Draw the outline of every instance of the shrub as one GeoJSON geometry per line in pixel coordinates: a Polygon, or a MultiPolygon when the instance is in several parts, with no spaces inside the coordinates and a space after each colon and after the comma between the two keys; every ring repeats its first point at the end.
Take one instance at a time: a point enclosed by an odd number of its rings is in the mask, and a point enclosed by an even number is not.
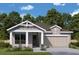
{"type": "Polygon", "coordinates": [[[71,45],[75,45],[75,46],[79,47],[79,42],[75,42],[77,43],[70,43],[71,45]]]}
{"type": "Polygon", "coordinates": [[[12,46],[8,43],[0,42],[0,48],[7,48],[12,46]]]}
{"type": "Polygon", "coordinates": [[[17,51],[21,51],[21,48],[9,48],[5,51],[11,51],[9,52],[17,51]]]}
{"type": "Polygon", "coordinates": [[[5,47],[12,47],[9,43],[5,43],[5,47]]]}
{"type": "Polygon", "coordinates": [[[46,50],[46,46],[42,44],[41,46],[41,50],[46,50]]]}
{"type": "Polygon", "coordinates": [[[72,48],[76,49],[76,46],[75,45],[71,45],[70,43],[69,47],[72,48]]]}
{"type": "Polygon", "coordinates": [[[20,51],[22,49],[20,48],[13,48],[13,51],[20,51]]]}
{"type": "Polygon", "coordinates": [[[31,48],[22,48],[23,51],[33,51],[33,49],[31,48]]]}
{"type": "Polygon", "coordinates": [[[47,52],[29,52],[31,53],[27,53],[27,55],[49,55],[49,53],[47,52]]]}
{"type": "Polygon", "coordinates": [[[6,51],[33,51],[32,48],[10,48],[6,51]]]}
{"type": "Polygon", "coordinates": [[[79,42],[75,42],[77,43],[70,43],[69,47],[71,48],[78,49],[79,49],[79,42]]]}

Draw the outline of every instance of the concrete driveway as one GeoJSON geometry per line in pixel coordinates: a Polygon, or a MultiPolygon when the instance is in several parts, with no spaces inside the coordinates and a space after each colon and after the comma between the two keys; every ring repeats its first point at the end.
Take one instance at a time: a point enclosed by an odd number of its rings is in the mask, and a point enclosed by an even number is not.
{"type": "Polygon", "coordinates": [[[79,50],[70,48],[48,48],[47,50],[50,54],[57,55],[79,55],[79,50]]]}

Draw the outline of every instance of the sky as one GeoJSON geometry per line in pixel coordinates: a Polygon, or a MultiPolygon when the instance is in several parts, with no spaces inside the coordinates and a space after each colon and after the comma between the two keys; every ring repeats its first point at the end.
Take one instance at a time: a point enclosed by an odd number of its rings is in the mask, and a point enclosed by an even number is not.
{"type": "Polygon", "coordinates": [[[20,13],[21,17],[22,16],[29,13],[30,15],[31,13],[31,15],[36,17],[40,15],[44,16],[48,13],[46,12],[52,8],[54,8],[59,12],[64,13],[68,13],[72,15],[73,16],[75,14],[79,13],[79,4],[77,3],[0,3],[0,13],[7,13],[7,14],[13,11],[15,11],[19,13],[20,13]]]}

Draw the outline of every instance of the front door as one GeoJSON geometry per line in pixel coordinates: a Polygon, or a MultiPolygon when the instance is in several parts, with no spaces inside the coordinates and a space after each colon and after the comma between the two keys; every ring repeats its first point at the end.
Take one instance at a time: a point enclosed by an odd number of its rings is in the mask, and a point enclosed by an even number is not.
{"type": "Polygon", "coordinates": [[[33,43],[33,47],[39,47],[39,40],[38,35],[33,35],[32,38],[33,38],[32,43],[33,43]]]}

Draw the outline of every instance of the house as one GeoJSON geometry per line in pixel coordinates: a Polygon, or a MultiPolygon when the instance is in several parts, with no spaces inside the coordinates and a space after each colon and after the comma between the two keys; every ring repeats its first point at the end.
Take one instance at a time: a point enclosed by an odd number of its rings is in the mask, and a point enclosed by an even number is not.
{"type": "Polygon", "coordinates": [[[68,48],[69,46],[70,41],[71,43],[71,33],[74,33],[71,31],[62,31],[62,28],[60,26],[56,25],[53,26],[47,29],[51,29],[49,30],[48,30],[44,27],[42,26],[44,25],[40,26],[31,22],[27,20],[23,22],[12,27],[6,30],[10,33],[9,37],[10,35],[10,43],[12,46],[13,47],[20,47],[18,46],[25,47],[29,47],[33,48],[36,47],[40,47],[42,44],[50,48],[50,47],[55,48],[68,48]]]}

